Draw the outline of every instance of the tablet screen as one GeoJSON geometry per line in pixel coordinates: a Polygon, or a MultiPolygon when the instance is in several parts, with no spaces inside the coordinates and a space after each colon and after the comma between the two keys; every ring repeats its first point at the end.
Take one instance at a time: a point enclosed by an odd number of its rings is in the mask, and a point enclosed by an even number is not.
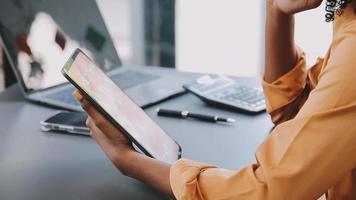
{"type": "Polygon", "coordinates": [[[162,130],[149,116],[126,95],[113,81],[82,52],[77,50],[72,57],[67,63],[63,69],[63,71],[69,78],[71,82],[73,82],[87,94],[97,105],[101,108],[104,116],[111,118],[115,126],[119,126],[123,131],[143,152],[152,157],[167,163],[172,163],[178,159],[180,154],[180,146],[162,130]]]}

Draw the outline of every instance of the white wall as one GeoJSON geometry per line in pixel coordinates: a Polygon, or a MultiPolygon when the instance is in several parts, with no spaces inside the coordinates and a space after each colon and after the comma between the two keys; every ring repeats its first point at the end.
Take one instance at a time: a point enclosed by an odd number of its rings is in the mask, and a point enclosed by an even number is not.
{"type": "MultiPolygon", "coordinates": [[[[176,0],[176,65],[179,70],[200,72],[205,73],[219,73],[243,76],[258,76],[262,74],[264,63],[264,32],[265,10],[265,0],[250,0],[248,8],[241,1],[231,0],[176,0]]],[[[142,65],[144,62],[144,45],[142,17],[143,9],[143,0],[97,0],[97,1],[114,40],[115,45],[124,63],[128,65],[142,65]]],[[[324,22],[324,4],[317,9],[301,13],[296,16],[296,42],[307,54],[308,62],[310,65],[314,63],[316,58],[325,54],[331,40],[331,23],[324,22]]]]}
{"type": "MultiPolygon", "coordinates": [[[[264,44],[265,0],[250,0],[247,7],[245,2],[233,0],[177,0],[176,16],[177,20],[176,25],[176,37],[177,53],[176,62],[178,70],[208,73],[219,73],[243,76],[259,76],[263,73],[264,57],[264,44]]],[[[314,63],[317,56],[323,56],[327,49],[331,39],[331,24],[324,23],[324,5],[315,10],[296,15],[296,41],[307,53],[309,64],[314,63]]]]}
{"type": "Polygon", "coordinates": [[[144,53],[144,43],[143,10],[143,0],[96,0],[97,2],[112,38],[114,40],[114,44],[122,61],[126,65],[143,65],[145,60],[144,53]]]}
{"type": "Polygon", "coordinates": [[[332,38],[332,23],[326,23],[324,15],[325,15],[325,7],[323,3],[319,8],[301,13],[296,15],[296,33],[295,37],[297,45],[301,47],[306,53],[307,57],[307,61],[309,66],[315,63],[317,57],[324,57],[330,45],[332,38]]]}
{"type": "Polygon", "coordinates": [[[261,58],[262,50],[261,48],[263,27],[261,23],[263,14],[262,9],[263,0],[254,0],[248,1],[248,8],[246,8],[246,2],[233,0],[177,0],[176,6],[176,65],[179,70],[188,71],[218,73],[245,76],[254,76],[259,73],[261,66],[261,58]]]}

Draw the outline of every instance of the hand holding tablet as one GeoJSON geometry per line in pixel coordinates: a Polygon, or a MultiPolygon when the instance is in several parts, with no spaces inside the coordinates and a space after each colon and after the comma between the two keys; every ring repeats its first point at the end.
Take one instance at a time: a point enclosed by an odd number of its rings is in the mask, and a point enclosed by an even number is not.
{"type": "Polygon", "coordinates": [[[114,84],[104,72],[98,67],[81,51],[77,49],[65,65],[62,70],[63,75],[77,88],[86,100],[88,102],[98,111],[104,119],[110,122],[113,128],[124,134],[129,141],[133,143],[144,153],[148,156],[170,164],[180,158],[181,154],[181,147],[171,138],[137,105],[118,87],[114,84]]]}

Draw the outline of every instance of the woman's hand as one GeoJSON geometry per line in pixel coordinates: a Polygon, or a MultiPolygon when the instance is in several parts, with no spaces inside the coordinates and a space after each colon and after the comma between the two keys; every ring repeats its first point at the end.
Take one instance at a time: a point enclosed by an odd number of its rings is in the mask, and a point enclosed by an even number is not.
{"type": "Polygon", "coordinates": [[[103,150],[116,167],[125,175],[137,179],[170,196],[170,197],[174,197],[171,188],[169,179],[170,165],[146,156],[135,151],[132,145],[122,133],[108,121],[81,95],[79,91],[75,91],[73,95],[80,103],[83,108],[89,115],[86,124],[90,129],[90,134],[103,150]]]}
{"type": "Polygon", "coordinates": [[[113,163],[122,171],[120,163],[121,158],[128,153],[135,151],[131,144],[123,134],[115,127],[108,121],[81,95],[79,91],[74,91],[73,95],[80,103],[83,108],[89,115],[86,124],[90,130],[90,134],[92,138],[96,141],[106,154],[113,163]]]}
{"type": "Polygon", "coordinates": [[[286,14],[293,14],[307,10],[313,9],[318,7],[322,2],[324,0],[267,0],[268,6],[272,6],[276,8],[282,12],[286,14]]]}

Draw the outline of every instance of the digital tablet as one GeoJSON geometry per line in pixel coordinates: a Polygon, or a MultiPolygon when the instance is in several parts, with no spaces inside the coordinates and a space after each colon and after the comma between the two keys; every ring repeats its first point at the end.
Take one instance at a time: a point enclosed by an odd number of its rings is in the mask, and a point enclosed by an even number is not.
{"type": "Polygon", "coordinates": [[[163,129],[159,126],[112,81],[102,70],[93,63],[91,59],[80,50],[76,49],[63,68],[62,73],[82,94],[101,114],[117,128],[134,144],[145,154],[150,157],[160,160],[167,163],[173,163],[181,157],[181,148],[179,144],[174,141],[171,137],[167,135],[163,129]]]}

